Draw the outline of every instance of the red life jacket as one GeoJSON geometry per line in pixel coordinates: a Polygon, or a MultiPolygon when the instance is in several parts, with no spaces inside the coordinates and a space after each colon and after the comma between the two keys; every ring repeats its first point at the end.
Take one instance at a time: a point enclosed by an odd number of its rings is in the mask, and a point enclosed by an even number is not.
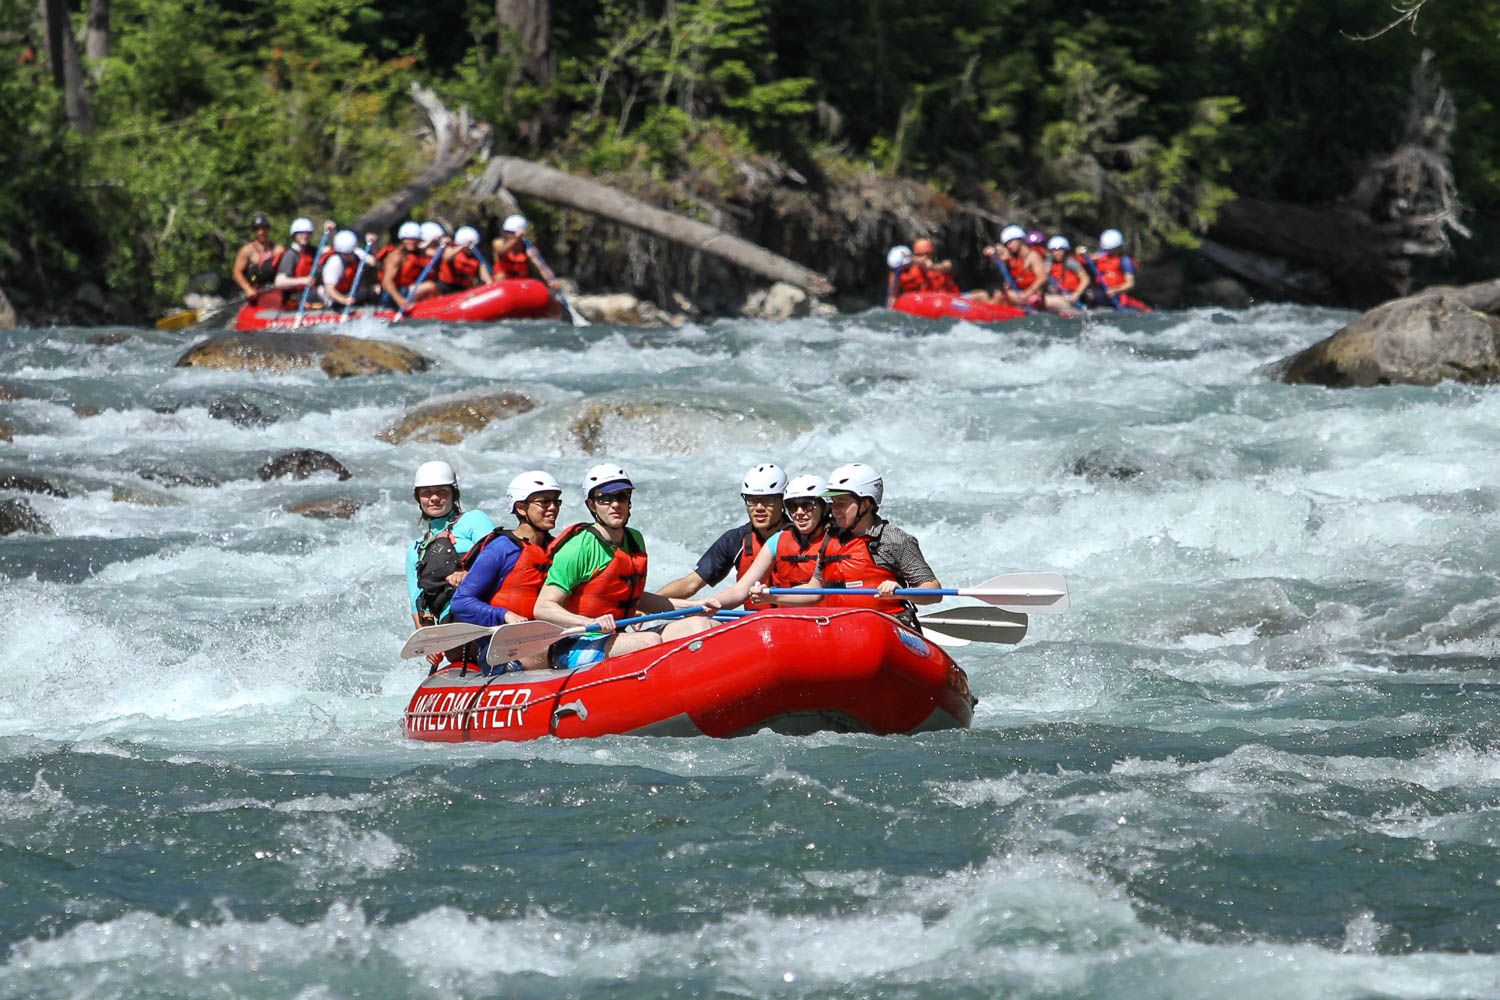
{"type": "Polygon", "coordinates": [[[919,265],[911,264],[901,269],[897,274],[898,293],[903,294],[927,291],[928,285],[925,272],[919,265]]]}
{"type": "Polygon", "coordinates": [[[736,567],[736,579],[743,578],[748,571],[764,544],[763,541],[752,526],[746,530],[736,567]]]}
{"type": "Polygon", "coordinates": [[[776,553],[769,575],[769,587],[793,587],[807,583],[812,577],[820,561],[825,567],[842,560],[842,556],[828,553],[833,541],[832,535],[823,525],[810,538],[804,539],[792,528],[784,529],[779,535],[776,553]]]}
{"type": "Polygon", "coordinates": [[[1007,256],[1004,261],[1006,267],[1016,287],[1024,292],[1037,282],[1036,274],[1030,267],[1029,251],[1023,250],[1020,256],[1007,256]]]}
{"type": "Polygon", "coordinates": [[[935,270],[928,270],[925,274],[926,281],[928,289],[935,292],[954,294],[959,294],[959,287],[950,274],[935,270]]]}
{"type": "Polygon", "coordinates": [[[541,543],[520,538],[510,529],[497,528],[474,545],[463,557],[462,568],[468,570],[489,543],[502,537],[510,539],[520,550],[517,560],[488,601],[491,606],[505,608],[526,618],[534,618],[534,606],[551,564],[553,551],[557,543],[549,536],[544,536],[541,543]]]}
{"type": "MultiPolygon", "coordinates": [[[[295,254],[294,262],[290,276],[297,278],[305,277],[313,273],[315,258],[315,249],[310,246],[304,249],[298,247],[294,244],[284,250],[277,260],[277,272],[286,254],[295,254]]],[[[297,309],[301,303],[303,292],[301,288],[282,289],[282,310],[297,309]]]]}
{"type": "Polygon", "coordinates": [[[329,251],[319,260],[318,265],[319,284],[322,284],[323,269],[329,260],[336,256],[343,261],[343,271],[334,288],[341,294],[348,295],[353,287],[355,275],[359,266],[359,259],[356,253],[340,254],[329,251]]]}
{"type": "Polygon", "coordinates": [[[1055,262],[1051,264],[1049,273],[1053,281],[1067,292],[1071,292],[1077,289],[1081,283],[1077,273],[1067,267],[1067,259],[1062,262],[1055,262]]]}
{"type": "MultiPolygon", "coordinates": [[[[901,582],[894,572],[876,563],[869,549],[870,536],[862,535],[849,538],[840,535],[834,538],[828,550],[839,559],[830,569],[826,582],[854,589],[873,588],[887,580],[901,582]]],[[[826,596],[822,603],[827,606],[870,608],[894,615],[906,610],[909,605],[898,599],[885,600],[871,595],[826,596]]]]}
{"type": "Polygon", "coordinates": [[[397,287],[404,290],[415,284],[426,268],[430,256],[419,251],[406,252],[400,243],[393,243],[381,249],[376,256],[380,269],[380,273],[384,273],[385,259],[391,254],[399,250],[403,252],[403,257],[393,281],[397,287]]]}
{"type": "MultiPolygon", "coordinates": [[[[562,603],[564,610],[594,619],[607,614],[620,618],[632,616],[641,595],[645,592],[648,560],[645,549],[634,549],[634,536],[627,530],[624,544],[616,548],[601,537],[601,542],[614,549],[613,559],[595,577],[576,588],[562,603]]],[[[594,528],[591,524],[579,523],[566,529],[549,550],[550,555],[559,552],[565,543],[580,532],[594,528]]]]}
{"type": "Polygon", "coordinates": [[[1099,254],[1092,259],[1102,284],[1108,289],[1114,289],[1124,284],[1127,276],[1125,269],[1125,262],[1130,258],[1118,253],[1111,252],[1099,254]]]}
{"type": "Polygon", "coordinates": [[[473,250],[467,247],[462,247],[456,253],[441,259],[436,268],[438,281],[444,284],[469,289],[477,284],[480,273],[480,262],[473,250]]]}
{"type": "Polygon", "coordinates": [[[512,250],[504,253],[496,254],[494,274],[496,278],[513,279],[526,278],[530,276],[530,260],[523,244],[512,250]]]}

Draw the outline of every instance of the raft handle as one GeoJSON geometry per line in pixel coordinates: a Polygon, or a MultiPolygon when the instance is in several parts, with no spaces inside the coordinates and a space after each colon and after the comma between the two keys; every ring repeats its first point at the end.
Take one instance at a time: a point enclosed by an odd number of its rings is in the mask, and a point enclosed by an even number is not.
{"type": "Polygon", "coordinates": [[[553,712],[551,720],[552,726],[556,726],[562,717],[569,714],[576,715],[581,721],[587,719],[588,712],[583,702],[579,699],[561,705],[553,712]]]}

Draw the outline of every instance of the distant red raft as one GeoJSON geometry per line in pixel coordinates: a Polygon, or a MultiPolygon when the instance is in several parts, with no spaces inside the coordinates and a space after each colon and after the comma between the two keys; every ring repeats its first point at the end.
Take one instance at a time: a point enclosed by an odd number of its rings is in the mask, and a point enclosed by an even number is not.
{"type": "MultiPolygon", "coordinates": [[[[508,319],[553,318],[560,315],[560,308],[545,283],[532,279],[506,279],[460,292],[424,299],[415,303],[404,319],[450,322],[491,322],[508,319]]],[[[306,310],[299,325],[296,312],[247,304],[237,313],[235,330],[250,331],[306,329],[339,324],[343,318],[341,309],[306,310]]],[[[351,311],[347,320],[370,318],[390,320],[396,316],[395,309],[363,307],[351,311]]]]}
{"type": "Polygon", "coordinates": [[[918,317],[930,319],[955,318],[981,323],[1005,321],[1026,315],[1024,311],[1006,304],[974,301],[962,295],[942,292],[911,292],[899,296],[892,305],[893,309],[918,317]]]}
{"type": "Polygon", "coordinates": [[[879,612],[863,609],[780,609],[748,616],[699,634],[568,672],[527,671],[486,677],[450,665],[432,675],[414,692],[404,719],[408,737],[432,742],[519,741],[541,737],[576,738],[611,734],[732,737],[767,729],[796,736],[824,730],[892,735],[969,726],[973,707],[966,675],[943,650],[879,612]]]}

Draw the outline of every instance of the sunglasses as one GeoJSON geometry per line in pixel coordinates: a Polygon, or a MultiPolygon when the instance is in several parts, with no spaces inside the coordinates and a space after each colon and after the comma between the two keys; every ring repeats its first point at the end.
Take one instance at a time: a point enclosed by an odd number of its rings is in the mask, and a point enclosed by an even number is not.
{"type": "Polygon", "coordinates": [[[798,512],[815,511],[818,509],[819,501],[813,500],[794,500],[786,503],[785,506],[787,510],[794,513],[798,512]]]}
{"type": "Polygon", "coordinates": [[[539,498],[529,499],[528,502],[531,505],[545,508],[549,507],[560,508],[561,504],[561,500],[559,496],[556,498],[539,498]]]}
{"type": "Polygon", "coordinates": [[[631,505],[633,497],[632,493],[627,491],[609,494],[595,497],[595,502],[604,505],[612,505],[616,504],[625,505],[631,505]]]}
{"type": "Polygon", "coordinates": [[[775,506],[779,499],[778,497],[770,496],[746,495],[742,494],[742,499],[747,507],[757,507],[770,508],[775,506]]]}

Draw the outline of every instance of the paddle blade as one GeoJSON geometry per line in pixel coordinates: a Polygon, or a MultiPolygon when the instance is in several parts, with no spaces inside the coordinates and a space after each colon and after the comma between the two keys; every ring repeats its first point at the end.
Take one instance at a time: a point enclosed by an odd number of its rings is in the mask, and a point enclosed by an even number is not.
{"type": "Polygon", "coordinates": [[[922,633],[923,637],[940,647],[949,648],[958,648],[970,645],[970,640],[949,634],[930,627],[924,623],[922,633]]]}
{"type": "Polygon", "coordinates": [[[183,329],[197,322],[200,314],[198,310],[186,310],[163,317],[155,322],[155,329],[163,331],[175,331],[183,329]]]}
{"type": "Polygon", "coordinates": [[[1017,644],[1027,635],[1029,620],[1026,615],[989,607],[956,607],[922,615],[919,619],[925,634],[940,634],[969,641],[984,643],[1017,644]]]}
{"type": "Polygon", "coordinates": [[[518,660],[543,651],[560,637],[566,630],[552,623],[540,621],[527,621],[504,626],[497,630],[491,638],[486,657],[487,663],[495,665],[518,660]]]}
{"type": "Polygon", "coordinates": [[[467,623],[455,622],[420,628],[413,632],[402,648],[401,658],[408,659],[457,648],[475,640],[487,638],[496,630],[489,627],[467,623]]]}
{"type": "Polygon", "coordinates": [[[1059,613],[1067,610],[1070,602],[1065,578],[1056,572],[1006,574],[995,577],[969,588],[961,588],[956,592],[961,596],[973,597],[995,606],[1038,613],[1059,613]]]}

